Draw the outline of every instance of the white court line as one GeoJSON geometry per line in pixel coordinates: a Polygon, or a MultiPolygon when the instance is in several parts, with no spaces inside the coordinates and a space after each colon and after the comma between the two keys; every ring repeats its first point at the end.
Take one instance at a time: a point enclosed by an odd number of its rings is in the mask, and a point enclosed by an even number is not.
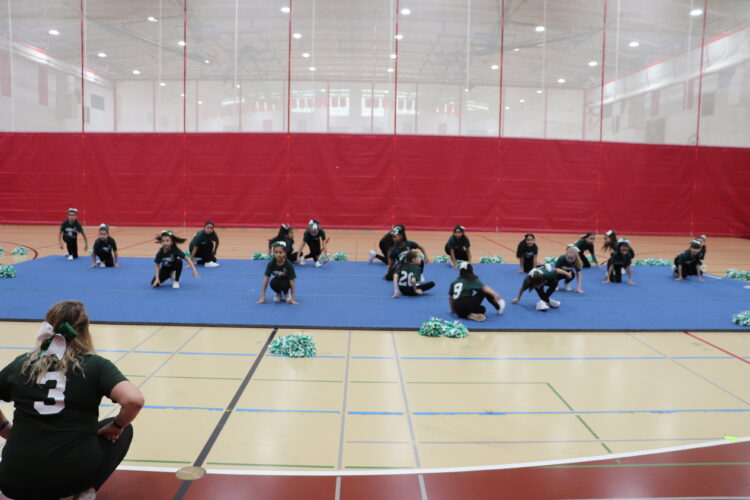
{"type": "MultiPolygon", "coordinates": [[[[750,442],[750,437],[743,437],[735,441],[728,441],[724,440],[639,451],[577,458],[495,465],[439,468],[425,469],[388,469],[360,471],[337,470],[325,471],[318,471],[258,470],[208,469],[206,473],[213,474],[259,476],[316,476],[321,477],[354,476],[407,475],[452,473],[543,467],[584,463],[598,461],[612,461],[617,459],[628,458],[711,447],[729,445],[738,442],[750,442]]],[[[121,466],[117,470],[143,471],[150,472],[176,472],[179,468],[169,467],[155,467],[121,466]]]]}

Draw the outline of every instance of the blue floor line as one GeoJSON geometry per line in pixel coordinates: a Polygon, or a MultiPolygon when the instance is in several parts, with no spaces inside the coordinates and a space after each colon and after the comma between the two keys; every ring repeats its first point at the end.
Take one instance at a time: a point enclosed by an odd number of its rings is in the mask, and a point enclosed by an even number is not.
{"type": "Polygon", "coordinates": [[[488,412],[484,411],[474,412],[412,412],[413,415],[424,416],[429,416],[478,415],[482,416],[513,415],[565,415],[588,414],[627,414],[631,413],[635,414],[650,413],[648,414],[673,413],[745,413],[750,412],[750,408],[746,409],[688,409],[666,410],[612,410],[590,411],[504,411],[488,412]]]}
{"type": "Polygon", "coordinates": [[[404,415],[404,412],[377,411],[348,411],[347,414],[350,415],[404,415]]]}
{"type": "Polygon", "coordinates": [[[340,414],[340,411],[336,410],[309,410],[269,409],[243,408],[236,408],[235,411],[242,412],[265,413],[310,413],[333,414],[340,414]]]}
{"type": "Polygon", "coordinates": [[[228,356],[237,356],[254,357],[258,354],[244,353],[237,353],[215,352],[179,352],[178,355],[205,355],[228,356]]]}

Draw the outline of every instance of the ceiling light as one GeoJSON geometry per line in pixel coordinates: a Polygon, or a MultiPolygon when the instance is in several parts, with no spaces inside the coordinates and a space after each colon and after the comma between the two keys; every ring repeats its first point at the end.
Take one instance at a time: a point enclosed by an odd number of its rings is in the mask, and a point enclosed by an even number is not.
{"type": "Polygon", "coordinates": [[[180,97],[184,97],[183,98],[186,96],[184,95],[186,94],[182,93],[181,92],[180,97]]]}
{"type": "Polygon", "coordinates": [[[411,14],[411,10],[408,8],[402,8],[400,12],[401,14],[407,16],[411,14]]]}
{"type": "Polygon", "coordinates": [[[51,35],[56,36],[60,34],[61,33],[57,30],[55,29],[51,29],[47,32],[51,35]]]}
{"type": "Polygon", "coordinates": [[[134,69],[133,71],[132,69],[132,74],[135,75],[140,75],[141,73],[138,69],[134,69]]]}
{"type": "Polygon", "coordinates": [[[464,88],[465,93],[466,92],[469,92],[469,88],[464,88]]]}
{"type": "Polygon", "coordinates": [[[164,82],[160,82],[159,84],[161,87],[165,87],[166,85],[166,83],[164,82]]]}
{"type": "Polygon", "coordinates": [[[311,55],[307,52],[303,52],[302,55],[303,58],[309,58],[310,56],[311,55]]]}
{"type": "Polygon", "coordinates": [[[322,92],[326,92],[326,89],[325,88],[321,88],[320,91],[322,92]]]}
{"type": "Polygon", "coordinates": [[[100,52],[96,55],[101,58],[106,58],[107,56],[107,54],[103,52],[100,52]]]}
{"type": "Polygon", "coordinates": [[[634,48],[639,46],[640,45],[639,42],[635,41],[631,41],[629,44],[630,47],[634,48]]]}
{"type": "Polygon", "coordinates": [[[497,70],[499,69],[499,65],[495,64],[494,64],[490,66],[492,70],[497,70]]]}
{"type": "Polygon", "coordinates": [[[153,16],[150,16],[146,19],[150,22],[154,23],[158,22],[158,19],[153,16]]]}
{"type": "Polygon", "coordinates": [[[594,67],[598,65],[598,62],[596,61],[590,61],[587,66],[594,67]]]}
{"type": "Polygon", "coordinates": [[[703,14],[703,10],[698,8],[697,8],[690,11],[690,15],[694,17],[699,16],[703,14]]]}
{"type": "Polygon", "coordinates": [[[236,84],[235,87],[239,89],[241,87],[240,84],[236,84]]]}
{"type": "Polygon", "coordinates": [[[184,40],[180,40],[179,42],[178,40],[178,44],[180,47],[184,47],[186,46],[186,42],[184,40]]]}
{"type": "Polygon", "coordinates": [[[391,55],[390,53],[390,57],[391,59],[395,59],[397,58],[397,54],[393,53],[391,55]]]}
{"type": "Polygon", "coordinates": [[[389,94],[389,90],[385,90],[385,92],[384,90],[385,94],[389,94]]]}
{"type": "Polygon", "coordinates": [[[400,34],[395,35],[395,39],[397,40],[401,40],[403,39],[403,35],[399,33],[400,34]]]}
{"type": "Polygon", "coordinates": [[[535,29],[536,32],[543,32],[545,31],[545,27],[543,26],[536,26],[535,29]]]}
{"type": "Polygon", "coordinates": [[[537,90],[536,92],[537,94],[541,94],[544,92],[541,90],[537,90]]]}
{"type": "Polygon", "coordinates": [[[516,52],[520,51],[520,48],[514,48],[513,51],[516,52]]]}
{"type": "Polygon", "coordinates": [[[301,39],[302,37],[301,33],[293,33],[292,37],[295,39],[301,39]]]}
{"type": "Polygon", "coordinates": [[[519,102],[521,103],[525,103],[525,99],[520,99],[519,102]]]}
{"type": "Polygon", "coordinates": [[[394,69],[393,68],[389,68],[388,67],[387,72],[392,73],[394,72],[394,69]]]}
{"type": "Polygon", "coordinates": [[[567,81],[563,78],[559,78],[556,82],[562,84],[566,82],[567,81]]]}
{"type": "Polygon", "coordinates": [[[212,62],[208,59],[205,59],[204,62],[205,64],[209,64],[212,62]]]}
{"type": "Polygon", "coordinates": [[[505,110],[510,110],[511,109],[510,106],[505,106],[505,110]]]}
{"type": "Polygon", "coordinates": [[[316,67],[314,66],[310,66],[308,69],[313,72],[316,71],[316,67]]]}
{"type": "Polygon", "coordinates": [[[203,104],[203,101],[202,100],[198,100],[197,102],[199,105],[203,104]]]}
{"type": "Polygon", "coordinates": [[[280,11],[283,13],[289,13],[291,11],[290,7],[286,6],[282,7],[281,7],[280,11]]]}

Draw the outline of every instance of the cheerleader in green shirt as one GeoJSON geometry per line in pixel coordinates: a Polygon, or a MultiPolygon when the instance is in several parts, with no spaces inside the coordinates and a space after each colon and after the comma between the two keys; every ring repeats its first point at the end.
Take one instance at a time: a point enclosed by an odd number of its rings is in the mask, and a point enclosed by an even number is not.
{"type": "Polygon", "coordinates": [[[461,318],[467,318],[476,321],[486,321],[486,309],[481,303],[486,299],[492,304],[498,315],[502,314],[506,304],[497,292],[485,284],[474,274],[472,265],[467,262],[462,262],[459,266],[459,277],[450,284],[449,291],[449,301],[451,313],[455,313],[461,318]]]}
{"type": "Polygon", "coordinates": [[[557,308],[562,304],[551,297],[557,288],[558,282],[561,276],[572,279],[572,273],[554,267],[550,264],[546,264],[531,270],[525,278],[519,290],[517,297],[512,300],[513,304],[518,303],[524,291],[529,290],[536,290],[540,300],[536,304],[537,311],[548,311],[550,307],[557,308]]]}
{"type": "Polygon", "coordinates": [[[458,261],[462,261],[471,262],[471,244],[468,237],[465,234],[465,227],[457,224],[454,228],[452,236],[450,237],[445,246],[445,253],[449,256],[454,269],[458,269],[458,261]]]}
{"type": "Polygon", "coordinates": [[[396,299],[401,294],[408,296],[416,296],[423,295],[425,291],[432,289],[435,285],[433,281],[421,283],[422,277],[422,254],[417,250],[411,250],[405,254],[400,265],[397,267],[393,277],[394,293],[392,298],[396,299]]]}

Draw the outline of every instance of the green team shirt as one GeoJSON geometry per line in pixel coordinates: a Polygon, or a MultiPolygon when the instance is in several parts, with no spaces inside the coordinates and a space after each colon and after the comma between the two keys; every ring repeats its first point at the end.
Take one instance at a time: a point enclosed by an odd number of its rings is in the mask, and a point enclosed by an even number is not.
{"type": "Polygon", "coordinates": [[[95,253],[100,250],[110,254],[117,251],[117,246],[115,241],[112,237],[107,237],[107,239],[103,241],[101,238],[97,238],[94,243],[93,248],[93,252],[95,253]]]}
{"type": "Polygon", "coordinates": [[[398,281],[397,283],[399,287],[410,288],[411,286],[411,277],[417,282],[421,281],[422,277],[422,269],[419,265],[413,264],[407,264],[402,266],[398,272],[398,281]]]}
{"type": "Polygon", "coordinates": [[[573,271],[578,270],[576,263],[576,261],[568,262],[565,254],[558,257],[555,263],[555,268],[560,269],[567,271],[573,271]]]}
{"type": "Polygon", "coordinates": [[[60,231],[66,239],[75,239],[80,231],[83,235],[84,231],[83,228],[78,220],[71,223],[66,219],[60,226],[60,231]]]}
{"type": "Polygon", "coordinates": [[[698,264],[700,260],[700,251],[695,255],[691,255],[690,249],[688,249],[677,256],[677,265],[688,266],[698,264]]]}
{"type": "Polygon", "coordinates": [[[303,241],[308,244],[314,241],[327,240],[325,231],[320,227],[316,236],[312,235],[310,229],[306,229],[303,236],[303,241]]]}
{"type": "Polygon", "coordinates": [[[398,262],[400,256],[404,253],[409,251],[413,249],[418,249],[419,245],[415,242],[411,241],[406,241],[404,246],[400,247],[396,245],[394,245],[391,251],[390,256],[393,262],[398,262]]]}
{"type": "Polygon", "coordinates": [[[16,358],[0,372],[0,399],[14,402],[15,407],[12,430],[3,450],[0,465],[0,482],[18,487],[30,487],[71,482],[89,474],[102,462],[101,451],[96,434],[98,421],[98,409],[103,396],[109,396],[115,385],[127,380],[112,362],[97,355],[84,355],[81,362],[85,376],[70,369],[63,375],[58,372],[47,373],[43,383],[28,383],[26,375],[21,374],[21,368],[29,353],[16,358]]]}
{"type": "Polygon", "coordinates": [[[574,245],[579,249],[581,254],[582,259],[586,258],[583,255],[585,251],[589,251],[592,257],[593,263],[597,263],[594,246],[585,239],[587,238],[580,238],[574,245]]]}
{"type": "Polygon", "coordinates": [[[449,294],[455,300],[466,297],[470,297],[474,294],[474,290],[478,290],[486,286],[479,279],[473,280],[469,280],[459,277],[451,283],[449,290],[449,294]]]}
{"type": "Polygon", "coordinates": [[[155,263],[159,264],[160,268],[173,266],[178,260],[185,258],[185,254],[180,249],[173,245],[169,250],[165,252],[161,247],[154,258],[155,263]]]}
{"type": "Polygon", "coordinates": [[[468,249],[471,246],[469,238],[466,236],[461,237],[463,238],[458,239],[453,235],[451,235],[446,245],[446,248],[451,249],[457,249],[464,248],[468,249]]]}
{"type": "Polygon", "coordinates": [[[203,230],[198,230],[188,246],[192,247],[199,246],[204,243],[204,241],[212,242],[216,242],[218,249],[219,238],[215,231],[209,235],[203,230]]]}
{"type": "Polygon", "coordinates": [[[274,277],[285,278],[292,280],[296,279],[296,274],[293,265],[287,258],[282,265],[278,265],[275,259],[272,259],[268,264],[265,271],[265,276],[270,277],[273,275],[274,277]]]}
{"type": "MultiPolygon", "coordinates": [[[[545,279],[545,283],[548,284],[558,280],[560,275],[557,273],[555,268],[549,265],[544,266],[536,269],[541,269],[541,270],[545,279]]],[[[528,290],[529,286],[530,277],[527,275],[523,282],[523,288],[528,290]]]]}

